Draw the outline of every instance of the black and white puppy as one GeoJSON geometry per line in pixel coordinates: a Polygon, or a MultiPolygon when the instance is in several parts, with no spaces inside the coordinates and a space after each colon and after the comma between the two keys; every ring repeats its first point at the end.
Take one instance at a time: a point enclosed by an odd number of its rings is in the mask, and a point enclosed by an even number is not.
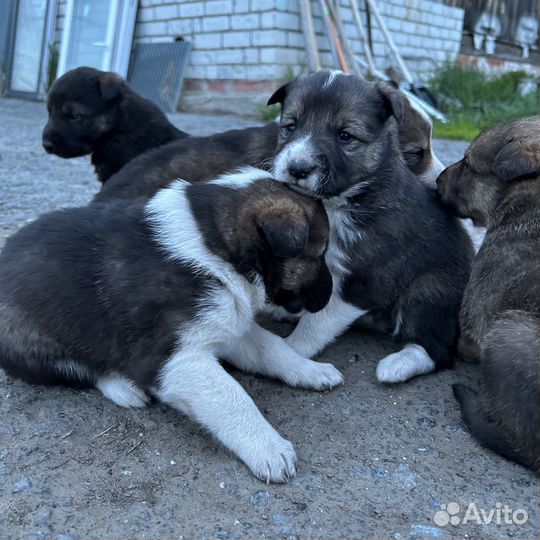
{"type": "Polygon", "coordinates": [[[187,133],[177,129],[155,103],[143,97],[133,90],[125,80],[115,73],[102,71],[87,67],[79,67],[64,74],[54,83],[48,93],[47,100],[48,120],[42,134],[42,144],[47,153],[54,154],[64,158],[71,158],[91,154],[91,161],[99,181],[104,182],[132,159],[150,149],[160,146],[176,139],[188,137],[187,133]]]}
{"type": "Polygon", "coordinates": [[[266,171],[251,169],[207,183],[191,184],[180,181],[161,191],[145,205],[96,205],[53,212],[24,227],[8,241],[0,257],[0,364],[8,373],[33,383],[93,386],[121,406],[144,406],[149,393],[198,421],[243,461],[259,479],[281,482],[294,475],[296,457],[292,445],[274,430],[239,384],[219,365],[219,356],[243,370],[281,379],[289,385],[317,389],[332,387],[342,382],[342,376],[332,365],[314,362],[295,353],[283,340],[256,325],[254,318],[268,300],[275,300],[279,290],[296,295],[307,309],[316,310],[327,304],[333,285],[324,257],[328,236],[328,221],[321,203],[301,196],[269,178],[266,171]],[[259,345],[270,352],[264,358],[253,353],[259,345]]]}
{"type": "Polygon", "coordinates": [[[277,90],[268,103],[282,103],[281,128],[275,165],[275,177],[299,192],[323,200],[330,222],[330,241],[326,259],[334,280],[334,291],[328,306],[318,313],[304,315],[287,341],[297,352],[308,357],[315,355],[359,318],[369,319],[374,326],[385,327],[404,345],[403,349],[382,359],[377,367],[377,377],[382,382],[399,382],[449,365],[457,335],[457,317],[462,294],[468,278],[473,253],[471,243],[458,221],[438,203],[435,192],[419,181],[405,165],[398,143],[398,123],[402,113],[402,103],[396,91],[387,85],[368,82],[339,72],[320,72],[292,82],[277,90]]]}

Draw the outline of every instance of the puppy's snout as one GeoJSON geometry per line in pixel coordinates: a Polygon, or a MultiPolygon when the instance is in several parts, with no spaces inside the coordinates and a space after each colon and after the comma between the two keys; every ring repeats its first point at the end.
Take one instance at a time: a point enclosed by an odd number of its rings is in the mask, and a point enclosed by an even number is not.
{"type": "Polygon", "coordinates": [[[315,164],[306,160],[296,160],[289,163],[288,167],[288,171],[291,176],[296,179],[299,180],[307,178],[316,168],[315,164]]]}
{"type": "Polygon", "coordinates": [[[43,147],[48,154],[53,153],[54,147],[53,143],[49,140],[44,137],[42,141],[42,142],[43,147]]]}

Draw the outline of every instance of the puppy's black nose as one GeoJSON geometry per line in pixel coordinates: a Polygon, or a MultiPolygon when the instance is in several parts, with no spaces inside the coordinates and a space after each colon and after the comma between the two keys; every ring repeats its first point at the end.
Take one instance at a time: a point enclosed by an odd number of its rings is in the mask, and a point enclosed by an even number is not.
{"type": "Polygon", "coordinates": [[[288,169],[290,175],[298,180],[307,178],[312,171],[316,168],[316,165],[307,161],[299,160],[289,164],[288,169]]]}
{"type": "Polygon", "coordinates": [[[53,153],[54,147],[53,143],[49,140],[47,139],[43,139],[42,144],[46,152],[50,154],[51,153],[53,153]]]}

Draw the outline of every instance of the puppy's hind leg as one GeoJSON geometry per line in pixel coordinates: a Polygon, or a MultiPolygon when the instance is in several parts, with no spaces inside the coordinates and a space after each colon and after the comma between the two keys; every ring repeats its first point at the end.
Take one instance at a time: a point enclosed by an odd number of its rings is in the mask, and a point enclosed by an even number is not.
{"type": "Polygon", "coordinates": [[[284,482],[296,474],[296,455],[291,443],[281,437],[262,415],[244,389],[223,369],[214,355],[207,351],[186,351],[181,349],[167,361],[162,370],[157,393],[159,399],[193,418],[204,426],[223,444],[243,461],[257,478],[270,482],[284,482]]]}
{"type": "Polygon", "coordinates": [[[96,382],[95,386],[104,396],[120,406],[128,408],[131,407],[143,407],[147,405],[148,401],[148,397],[143,390],[136,386],[134,382],[123,376],[117,373],[110,373],[110,374],[99,376],[96,382]]]}

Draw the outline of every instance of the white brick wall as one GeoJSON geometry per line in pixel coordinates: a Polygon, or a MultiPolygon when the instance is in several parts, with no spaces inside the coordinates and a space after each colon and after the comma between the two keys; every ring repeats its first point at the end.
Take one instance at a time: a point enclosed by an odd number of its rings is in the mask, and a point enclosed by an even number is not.
{"type": "MultiPolygon", "coordinates": [[[[136,42],[152,42],[169,41],[179,36],[193,43],[193,50],[185,79],[197,81],[238,79],[248,81],[276,81],[291,73],[300,73],[306,69],[305,41],[301,31],[298,0],[140,0],[134,37],[136,42]]],[[[431,0],[378,0],[377,5],[395,41],[411,70],[419,79],[426,78],[434,67],[448,59],[457,57],[461,40],[463,12],[460,8],[449,7],[431,0]]],[[[318,2],[312,0],[314,26],[323,67],[336,67],[318,2]]],[[[361,57],[361,47],[353,20],[349,0],[340,0],[344,31],[353,52],[361,57]]],[[[378,67],[383,70],[395,63],[372,16],[372,30],[373,48],[378,67]]],[[[66,0],[59,0],[59,14],[57,22],[57,42],[60,37],[63,26],[66,0]]]]}
{"type": "MultiPolygon", "coordinates": [[[[306,58],[297,0],[141,0],[135,34],[136,41],[164,41],[180,36],[193,42],[193,53],[186,77],[190,79],[203,79],[228,78],[233,72],[248,80],[258,81],[262,76],[275,81],[292,71],[298,73],[305,69],[306,58]],[[202,55],[196,51],[204,51],[210,54],[202,55]],[[239,69],[243,61],[246,69],[239,69]]],[[[396,43],[414,73],[424,79],[434,67],[449,58],[455,58],[459,50],[463,13],[461,9],[446,6],[430,0],[379,0],[377,5],[396,43]]],[[[335,67],[324,23],[320,15],[319,3],[312,2],[317,42],[324,67],[335,67]]],[[[354,54],[361,56],[361,47],[348,0],[340,0],[344,31],[354,54]]],[[[378,67],[385,69],[395,63],[372,16],[372,31],[373,47],[378,67]]]]}

